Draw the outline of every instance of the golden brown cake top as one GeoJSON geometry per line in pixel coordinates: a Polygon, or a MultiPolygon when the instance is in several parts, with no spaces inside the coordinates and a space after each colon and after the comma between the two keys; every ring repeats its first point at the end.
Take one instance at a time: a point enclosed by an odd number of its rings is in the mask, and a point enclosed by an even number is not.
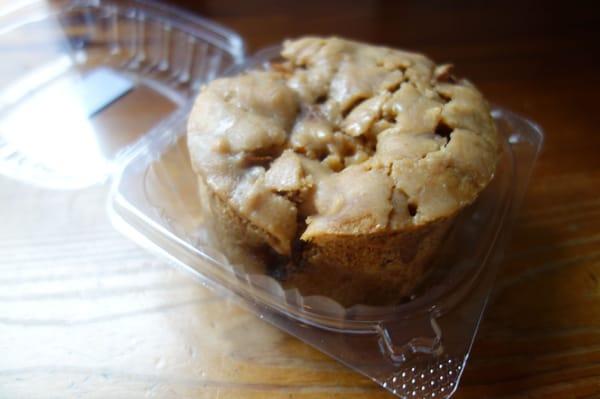
{"type": "Polygon", "coordinates": [[[356,235],[388,232],[420,226],[451,215],[475,199],[493,176],[498,156],[498,139],[487,103],[477,89],[467,81],[452,78],[449,65],[437,66],[423,55],[340,39],[308,37],[284,42],[281,61],[264,71],[250,71],[238,76],[215,80],[201,90],[190,116],[188,127],[188,143],[193,165],[209,187],[246,219],[264,231],[274,249],[288,255],[295,236],[307,241],[318,235],[356,235]]]}

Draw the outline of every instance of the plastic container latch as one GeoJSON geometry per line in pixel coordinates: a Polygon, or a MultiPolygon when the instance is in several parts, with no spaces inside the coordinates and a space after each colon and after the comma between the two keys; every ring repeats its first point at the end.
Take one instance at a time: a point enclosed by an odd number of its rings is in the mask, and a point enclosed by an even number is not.
{"type": "Polygon", "coordinates": [[[379,337],[379,343],[382,350],[394,364],[400,364],[405,362],[418,354],[437,356],[443,354],[442,335],[442,331],[433,315],[429,317],[421,319],[419,323],[412,322],[399,322],[383,323],[378,326],[379,337]],[[415,332],[407,335],[414,337],[409,340],[401,343],[395,336],[399,333],[406,337],[408,329],[415,332]]]}

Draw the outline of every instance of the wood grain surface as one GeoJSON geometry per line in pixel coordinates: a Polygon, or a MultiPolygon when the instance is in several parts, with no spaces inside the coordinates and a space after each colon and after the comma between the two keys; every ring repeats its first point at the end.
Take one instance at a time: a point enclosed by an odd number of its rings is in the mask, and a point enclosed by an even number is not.
{"type": "MultiPolygon", "coordinates": [[[[302,2],[224,0],[180,1],[176,4],[227,25],[244,36],[251,51],[285,38],[306,34],[335,34],[392,46],[419,50],[439,61],[454,61],[458,72],[474,81],[491,101],[532,118],[546,130],[545,145],[462,382],[456,398],[600,398],[600,116],[598,109],[600,13],[593,5],[525,1],[521,2],[425,1],[404,2],[307,0],[302,2]]],[[[105,215],[106,184],[75,192],[40,189],[0,176],[0,398],[391,398],[376,385],[223,299],[138,248],[114,231],[105,215]]]]}

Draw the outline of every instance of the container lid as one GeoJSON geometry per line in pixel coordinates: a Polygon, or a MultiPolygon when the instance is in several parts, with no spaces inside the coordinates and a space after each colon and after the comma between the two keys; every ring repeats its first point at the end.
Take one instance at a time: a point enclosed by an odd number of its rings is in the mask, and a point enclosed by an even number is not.
{"type": "Polygon", "coordinates": [[[140,0],[114,1],[95,0],[47,2],[42,0],[6,4],[0,8],[0,50],[4,59],[0,66],[0,173],[33,184],[51,188],[78,189],[104,181],[127,154],[169,124],[186,116],[198,87],[244,59],[244,43],[237,34],[214,23],[159,3],[140,0]]]}

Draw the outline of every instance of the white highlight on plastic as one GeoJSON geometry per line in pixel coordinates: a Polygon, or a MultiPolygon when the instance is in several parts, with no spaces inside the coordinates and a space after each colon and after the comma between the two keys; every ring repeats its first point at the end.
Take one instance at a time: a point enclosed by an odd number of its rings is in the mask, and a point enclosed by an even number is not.
{"type": "Polygon", "coordinates": [[[69,56],[65,54],[30,72],[25,75],[20,79],[8,86],[0,92],[0,109],[16,103],[21,99],[32,92],[36,89],[50,82],[66,72],[73,65],[73,61],[69,56]]]}
{"type": "MultiPolygon", "coordinates": [[[[94,129],[89,118],[89,112],[78,88],[79,76],[68,75],[60,77],[48,84],[42,89],[28,95],[13,108],[10,113],[0,120],[0,133],[4,142],[31,161],[43,164],[45,168],[56,171],[72,178],[90,179],[90,177],[100,179],[106,174],[108,163],[104,157],[97,141],[94,129]]],[[[36,84],[45,79],[50,79],[68,64],[64,62],[53,64],[53,68],[43,71],[36,84]]]]}

